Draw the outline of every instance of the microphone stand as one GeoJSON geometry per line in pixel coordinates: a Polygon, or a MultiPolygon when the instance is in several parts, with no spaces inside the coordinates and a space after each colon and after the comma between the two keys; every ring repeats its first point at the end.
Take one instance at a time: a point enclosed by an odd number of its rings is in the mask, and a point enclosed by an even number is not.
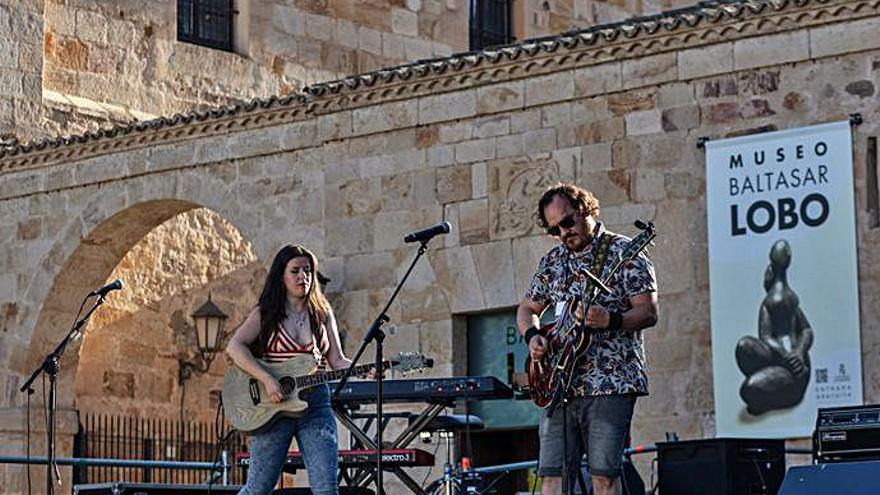
{"type": "Polygon", "coordinates": [[[420,240],[420,246],[416,256],[383,309],[370,327],[357,353],[352,360],[352,364],[347,370],[334,391],[332,399],[336,400],[352,374],[367,346],[372,341],[376,342],[375,368],[377,373],[376,382],[377,387],[376,406],[376,452],[377,456],[376,465],[376,477],[377,495],[384,495],[382,458],[383,442],[383,345],[386,335],[381,327],[391,320],[386,313],[395,299],[419,259],[427,250],[427,244],[430,239],[420,240]]]}
{"type": "MultiPolygon", "coordinates": [[[[46,373],[49,377],[50,386],[47,425],[47,444],[48,452],[47,456],[46,493],[50,495],[54,494],[53,475],[53,470],[57,471],[55,456],[55,418],[57,395],[57,376],[60,371],[60,361],[70,341],[79,335],[79,331],[96,309],[103,304],[105,299],[103,294],[98,294],[98,299],[89,311],[79,320],[73,326],[64,338],[58,345],[44,360],[40,366],[35,369],[30,377],[20,388],[20,392],[33,393],[32,384],[41,373],[46,373]]],[[[83,301],[83,305],[90,296],[89,294],[83,301]]]]}

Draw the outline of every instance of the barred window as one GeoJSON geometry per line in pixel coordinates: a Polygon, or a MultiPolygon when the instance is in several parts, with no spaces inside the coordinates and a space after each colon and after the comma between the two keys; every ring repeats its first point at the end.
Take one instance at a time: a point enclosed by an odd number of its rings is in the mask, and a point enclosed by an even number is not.
{"type": "Polygon", "coordinates": [[[233,0],[177,0],[177,14],[178,40],[195,44],[228,51],[233,51],[233,0]]]}
{"type": "Polygon", "coordinates": [[[470,7],[470,50],[480,50],[489,47],[508,44],[513,41],[511,30],[511,6],[512,0],[471,0],[470,7]]]}

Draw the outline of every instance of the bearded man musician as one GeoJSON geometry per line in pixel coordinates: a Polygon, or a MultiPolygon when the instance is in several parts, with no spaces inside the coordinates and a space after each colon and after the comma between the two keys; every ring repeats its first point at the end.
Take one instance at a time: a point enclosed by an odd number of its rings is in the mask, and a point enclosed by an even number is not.
{"type": "MultiPolygon", "coordinates": [[[[566,405],[551,416],[544,414],[539,428],[540,448],[538,475],[543,477],[542,495],[560,494],[564,474],[571,480],[579,468],[582,455],[586,454],[595,495],[620,494],[621,458],[628,436],[636,398],[649,393],[642,330],[656,324],[658,315],[657,285],[652,262],[642,253],[635,258],[624,263],[609,284],[611,293],[599,295],[585,313],[584,323],[594,338],[572,373],[573,379],[566,405]],[[563,441],[563,423],[568,433],[563,441]],[[567,467],[569,473],[562,473],[563,464],[567,467]]],[[[574,297],[580,298],[584,288],[584,277],[576,275],[591,269],[597,256],[601,260],[612,260],[629,243],[627,238],[607,231],[596,218],[599,213],[599,202],[592,193],[571,183],[560,183],[546,190],[540,198],[535,215],[537,224],[561,242],[543,256],[517,312],[518,328],[528,346],[531,360],[540,360],[550,349],[547,338],[539,332],[541,314],[553,304],[558,318],[566,301],[574,297]]]]}

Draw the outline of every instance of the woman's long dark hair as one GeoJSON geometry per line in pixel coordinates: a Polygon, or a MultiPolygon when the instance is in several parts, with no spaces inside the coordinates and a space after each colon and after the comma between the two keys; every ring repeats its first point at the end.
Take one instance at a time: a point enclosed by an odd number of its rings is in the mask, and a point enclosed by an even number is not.
{"type": "Polygon", "coordinates": [[[259,357],[263,355],[267,347],[271,336],[287,316],[287,290],[283,281],[284,273],[288,263],[295,258],[304,257],[309,260],[312,277],[307,300],[307,308],[312,331],[318,348],[325,353],[329,345],[329,340],[324,330],[330,309],[329,303],[321,290],[318,278],[318,270],[317,259],[313,253],[301,245],[286,245],[276,254],[266,278],[258,303],[260,315],[260,335],[251,345],[251,351],[254,356],[259,357]]]}

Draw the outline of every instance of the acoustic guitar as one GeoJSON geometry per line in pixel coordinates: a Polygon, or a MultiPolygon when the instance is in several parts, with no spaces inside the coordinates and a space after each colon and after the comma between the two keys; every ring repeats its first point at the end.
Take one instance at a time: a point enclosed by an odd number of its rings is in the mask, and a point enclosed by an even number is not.
{"type": "MultiPolygon", "coordinates": [[[[278,416],[288,416],[295,417],[303,415],[309,404],[300,397],[301,392],[313,387],[335,380],[341,379],[346,373],[346,369],[319,372],[315,372],[315,358],[310,354],[302,354],[281,362],[272,363],[257,359],[258,363],[278,380],[285,395],[285,399],[277,403],[271,401],[262,383],[235,365],[227,369],[222,386],[222,400],[226,415],[230,423],[237,429],[244,432],[256,431],[267,425],[278,416]]],[[[383,370],[392,369],[401,373],[433,367],[433,360],[416,353],[401,353],[391,359],[383,362],[383,370]]],[[[374,363],[355,367],[353,376],[365,375],[375,367],[374,363]]]]}

